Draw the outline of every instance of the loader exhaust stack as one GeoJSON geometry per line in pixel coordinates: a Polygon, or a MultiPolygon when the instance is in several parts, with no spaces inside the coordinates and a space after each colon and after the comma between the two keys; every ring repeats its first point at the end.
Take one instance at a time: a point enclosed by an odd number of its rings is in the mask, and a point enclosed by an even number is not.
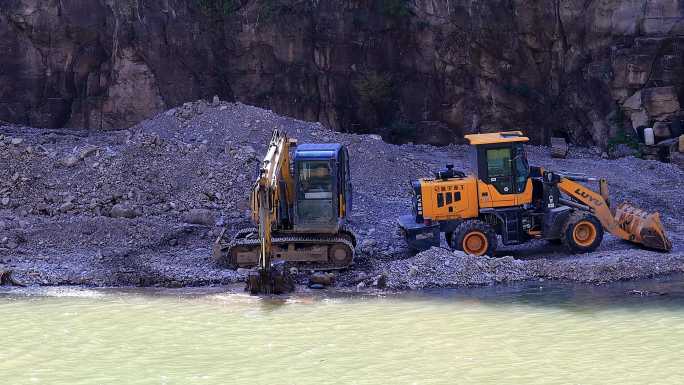
{"type": "Polygon", "coordinates": [[[622,203],[616,208],[615,215],[615,221],[618,223],[619,227],[630,235],[630,241],[640,244],[648,248],[664,251],[670,251],[672,248],[672,243],[666,236],[658,213],[648,213],[627,203],[622,203]]]}

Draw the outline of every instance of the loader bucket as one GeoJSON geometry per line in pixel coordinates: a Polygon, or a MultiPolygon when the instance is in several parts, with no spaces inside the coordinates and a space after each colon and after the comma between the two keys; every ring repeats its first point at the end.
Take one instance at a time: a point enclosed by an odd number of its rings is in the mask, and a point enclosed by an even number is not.
{"type": "Polygon", "coordinates": [[[666,235],[660,220],[658,213],[648,213],[627,203],[622,203],[617,208],[615,212],[615,219],[621,229],[628,233],[631,241],[652,249],[664,251],[670,251],[673,245],[666,235]]]}

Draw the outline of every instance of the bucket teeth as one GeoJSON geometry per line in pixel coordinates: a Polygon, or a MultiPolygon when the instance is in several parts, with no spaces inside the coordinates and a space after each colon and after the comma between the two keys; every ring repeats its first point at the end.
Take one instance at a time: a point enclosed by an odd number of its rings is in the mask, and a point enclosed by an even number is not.
{"type": "Polygon", "coordinates": [[[630,240],[649,248],[666,251],[670,251],[672,247],[671,241],[666,236],[662,225],[658,213],[650,213],[626,203],[622,203],[617,208],[615,214],[615,220],[622,229],[630,235],[630,240]]]}

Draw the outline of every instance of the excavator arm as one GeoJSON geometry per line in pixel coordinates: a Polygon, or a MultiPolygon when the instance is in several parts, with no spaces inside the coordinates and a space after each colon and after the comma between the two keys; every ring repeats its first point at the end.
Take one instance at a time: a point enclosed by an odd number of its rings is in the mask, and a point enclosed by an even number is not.
{"type": "Polygon", "coordinates": [[[568,203],[574,207],[591,211],[601,223],[605,230],[622,239],[643,245],[649,248],[665,251],[670,251],[672,247],[671,241],[666,236],[658,213],[649,213],[625,203],[620,204],[616,209],[611,209],[606,179],[599,179],[600,193],[593,191],[577,181],[570,177],[561,177],[558,186],[559,190],[570,197],[582,203],[581,205],[571,202],[560,202],[568,203]]]}
{"type": "Polygon", "coordinates": [[[259,226],[259,238],[261,243],[260,268],[265,269],[270,266],[272,227],[278,223],[278,208],[280,204],[280,200],[284,198],[288,204],[293,200],[294,186],[289,164],[290,148],[296,146],[296,140],[290,138],[276,129],[269,144],[267,153],[262,162],[259,172],[259,176],[251,193],[250,202],[253,222],[259,226]]]}
{"type": "Polygon", "coordinates": [[[275,130],[259,171],[259,176],[252,190],[250,201],[253,221],[258,225],[258,231],[260,246],[260,251],[258,269],[250,274],[247,281],[247,290],[253,293],[277,294],[291,290],[292,285],[285,271],[273,267],[271,262],[272,242],[272,228],[279,223],[278,210],[280,200],[284,199],[289,202],[293,199],[294,190],[289,158],[290,148],[296,146],[296,140],[289,138],[279,131],[275,130]]]}

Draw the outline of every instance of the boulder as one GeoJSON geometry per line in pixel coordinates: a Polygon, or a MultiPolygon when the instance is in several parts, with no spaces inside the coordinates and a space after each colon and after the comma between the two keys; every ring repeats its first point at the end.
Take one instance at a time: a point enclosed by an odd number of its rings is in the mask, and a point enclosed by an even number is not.
{"type": "Polygon", "coordinates": [[[194,114],[193,108],[193,104],[189,102],[187,102],[183,104],[183,105],[180,109],[180,117],[183,119],[188,120],[192,118],[194,114]]]}
{"type": "Polygon", "coordinates": [[[250,145],[243,145],[238,148],[236,154],[235,152],[235,157],[242,160],[248,160],[256,158],[256,150],[250,145]]]}
{"type": "Polygon", "coordinates": [[[369,238],[370,239],[364,239],[362,243],[361,244],[361,248],[362,250],[370,252],[371,251],[377,246],[377,241],[373,239],[369,238]]]}
{"type": "Polygon", "coordinates": [[[58,210],[60,212],[65,213],[73,209],[75,206],[72,202],[68,201],[70,202],[66,202],[59,207],[58,210]]]}
{"type": "Polygon", "coordinates": [[[184,214],[183,221],[187,223],[194,224],[209,226],[214,226],[216,222],[216,217],[213,211],[206,209],[193,209],[184,214]]]}
{"type": "Polygon", "coordinates": [[[633,129],[635,130],[639,127],[644,127],[649,125],[650,120],[648,115],[644,108],[639,110],[633,111],[629,113],[630,119],[631,120],[633,129]]]}
{"type": "Polygon", "coordinates": [[[623,102],[622,106],[626,111],[631,112],[641,110],[643,109],[642,98],[642,96],[641,91],[638,91],[635,93],[623,102]]]}
{"type": "Polygon", "coordinates": [[[565,138],[553,137],[551,139],[551,154],[553,158],[566,158],[568,151],[568,146],[565,138]]]}
{"type": "Polygon", "coordinates": [[[88,145],[80,149],[78,157],[81,159],[84,159],[93,154],[98,150],[98,147],[92,145],[88,145]]]}
{"type": "Polygon", "coordinates": [[[66,157],[61,160],[61,164],[66,167],[72,167],[76,165],[80,162],[81,158],[77,156],[71,155],[66,157]]]}
{"type": "Polygon", "coordinates": [[[670,162],[678,166],[683,169],[684,169],[684,153],[680,152],[672,152],[670,155],[670,162]]]}
{"type": "Polygon", "coordinates": [[[678,146],[678,150],[680,153],[684,153],[684,135],[682,135],[679,137],[678,146]]]}
{"type": "Polygon", "coordinates": [[[318,273],[315,273],[309,278],[310,284],[319,284],[323,285],[328,286],[332,285],[334,282],[335,275],[331,273],[320,272],[316,272],[318,273]]]}
{"type": "Polygon", "coordinates": [[[659,121],[654,124],[653,127],[654,136],[657,138],[670,138],[671,136],[670,126],[670,122],[664,121],[659,121]]]}
{"type": "Polygon", "coordinates": [[[374,277],[372,284],[374,287],[381,288],[381,289],[386,287],[387,285],[387,275],[384,273],[374,277]]]}
{"type": "Polygon", "coordinates": [[[118,203],[113,206],[109,215],[114,218],[126,218],[130,219],[134,218],[138,216],[138,212],[132,207],[125,203],[118,203]]]}
{"type": "Polygon", "coordinates": [[[677,93],[675,87],[671,86],[661,87],[647,88],[642,90],[642,102],[650,118],[651,117],[660,117],[677,112],[680,108],[677,93]]]}

